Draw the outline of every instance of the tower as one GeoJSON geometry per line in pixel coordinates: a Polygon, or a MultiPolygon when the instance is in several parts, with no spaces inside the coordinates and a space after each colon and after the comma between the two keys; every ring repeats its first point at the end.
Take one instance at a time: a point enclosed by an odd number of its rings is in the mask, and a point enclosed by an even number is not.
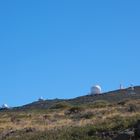
{"type": "Polygon", "coordinates": [[[124,88],[122,84],[120,84],[120,90],[124,89],[124,88]]]}

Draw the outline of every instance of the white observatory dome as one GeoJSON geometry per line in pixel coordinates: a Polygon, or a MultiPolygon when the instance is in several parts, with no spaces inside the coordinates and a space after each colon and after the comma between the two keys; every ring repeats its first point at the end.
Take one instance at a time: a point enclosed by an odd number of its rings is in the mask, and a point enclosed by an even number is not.
{"type": "Polygon", "coordinates": [[[44,98],[42,96],[37,100],[40,101],[44,101],[44,98]]]}
{"type": "Polygon", "coordinates": [[[7,109],[10,107],[6,104],[4,104],[3,103],[2,108],[7,109]]]}
{"type": "Polygon", "coordinates": [[[91,94],[101,94],[101,87],[98,85],[96,85],[92,87],[91,90],[91,94]]]}

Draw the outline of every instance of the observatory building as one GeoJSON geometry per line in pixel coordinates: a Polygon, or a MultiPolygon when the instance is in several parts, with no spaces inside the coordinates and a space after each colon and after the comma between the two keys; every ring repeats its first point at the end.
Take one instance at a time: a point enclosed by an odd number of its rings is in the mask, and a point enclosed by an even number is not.
{"type": "Polygon", "coordinates": [[[130,87],[129,87],[127,92],[129,93],[127,94],[136,94],[134,86],[131,84],[130,87]]]}
{"type": "Polygon", "coordinates": [[[4,109],[9,109],[9,106],[7,104],[3,104],[1,108],[4,109]]]}
{"type": "Polygon", "coordinates": [[[96,86],[91,87],[91,95],[97,94],[101,94],[101,90],[102,91],[100,86],[98,85],[94,85],[96,86]]]}
{"type": "Polygon", "coordinates": [[[44,98],[42,96],[37,100],[40,101],[44,101],[44,98]]]}

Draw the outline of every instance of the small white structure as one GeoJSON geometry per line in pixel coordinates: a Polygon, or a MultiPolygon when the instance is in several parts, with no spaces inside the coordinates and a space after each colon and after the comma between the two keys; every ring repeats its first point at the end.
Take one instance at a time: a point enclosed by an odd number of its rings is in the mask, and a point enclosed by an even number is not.
{"type": "Polygon", "coordinates": [[[40,101],[44,101],[44,98],[42,96],[37,100],[40,101]]]}
{"type": "Polygon", "coordinates": [[[7,104],[3,104],[1,108],[4,109],[9,109],[10,108],[7,104]]]}
{"type": "Polygon", "coordinates": [[[121,83],[120,86],[120,90],[124,89],[124,87],[121,83]]]}
{"type": "Polygon", "coordinates": [[[134,87],[132,83],[130,86],[130,87],[132,91],[134,91],[134,87]]]}
{"type": "Polygon", "coordinates": [[[129,89],[128,90],[128,94],[137,94],[135,93],[135,89],[133,85],[133,84],[131,84],[129,89]]]}
{"type": "Polygon", "coordinates": [[[102,91],[100,86],[98,85],[96,85],[92,87],[91,90],[91,95],[97,94],[101,94],[101,90],[102,91]]]}

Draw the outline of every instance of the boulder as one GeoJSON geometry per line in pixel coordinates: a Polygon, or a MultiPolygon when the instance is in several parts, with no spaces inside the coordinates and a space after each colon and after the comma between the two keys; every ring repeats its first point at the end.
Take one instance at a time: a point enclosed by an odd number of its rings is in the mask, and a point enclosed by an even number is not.
{"type": "Polygon", "coordinates": [[[135,137],[136,139],[140,138],[140,121],[139,119],[135,125],[134,124],[134,129],[135,137]]]}
{"type": "Polygon", "coordinates": [[[114,139],[112,140],[134,140],[134,133],[133,129],[126,129],[126,130],[122,132],[114,139]]]}

